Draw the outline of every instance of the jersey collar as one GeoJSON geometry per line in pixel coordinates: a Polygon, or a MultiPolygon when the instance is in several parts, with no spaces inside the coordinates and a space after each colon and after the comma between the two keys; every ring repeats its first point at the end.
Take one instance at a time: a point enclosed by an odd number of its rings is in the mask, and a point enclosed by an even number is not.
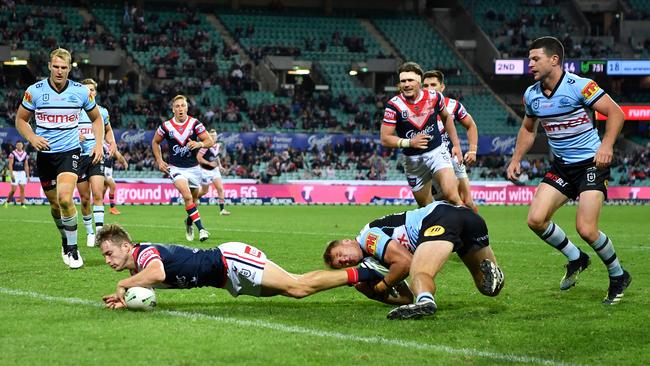
{"type": "Polygon", "coordinates": [[[544,87],[540,80],[540,84],[542,95],[544,95],[547,99],[551,99],[558,89],[562,83],[563,80],[567,72],[563,71],[561,76],[552,91],[547,97],[545,93],[544,92],[544,87]]]}
{"type": "Polygon", "coordinates": [[[58,91],[56,88],[52,83],[50,78],[48,76],[47,80],[49,85],[52,90],[58,94],[62,94],[68,87],[70,83],[70,80],[66,80],[66,84],[65,85],[61,91],[58,91]]]}

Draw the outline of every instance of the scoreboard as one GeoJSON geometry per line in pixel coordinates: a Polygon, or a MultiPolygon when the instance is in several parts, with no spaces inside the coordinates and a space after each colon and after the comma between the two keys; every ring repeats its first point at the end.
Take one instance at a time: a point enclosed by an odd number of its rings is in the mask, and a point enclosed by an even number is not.
{"type": "MultiPolygon", "coordinates": [[[[615,60],[593,59],[564,59],[563,64],[564,70],[573,73],[583,75],[593,75],[604,74],[614,76],[639,76],[650,75],[650,60],[615,60]]],[[[531,73],[528,65],[529,59],[496,59],[494,71],[495,75],[526,75],[531,73]]]]}

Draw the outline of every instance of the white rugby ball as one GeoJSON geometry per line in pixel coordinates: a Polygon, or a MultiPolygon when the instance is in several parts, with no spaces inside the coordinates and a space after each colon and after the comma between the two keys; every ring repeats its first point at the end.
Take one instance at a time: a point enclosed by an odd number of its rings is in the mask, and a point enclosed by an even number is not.
{"type": "Polygon", "coordinates": [[[143,310],[148,311],[153,309],[156,305],[157,301],[155,292],[152,288],[136,287],[132,287],[127,290],[125,296],[125,300],[127,308],[131,310],[143,310]]]}

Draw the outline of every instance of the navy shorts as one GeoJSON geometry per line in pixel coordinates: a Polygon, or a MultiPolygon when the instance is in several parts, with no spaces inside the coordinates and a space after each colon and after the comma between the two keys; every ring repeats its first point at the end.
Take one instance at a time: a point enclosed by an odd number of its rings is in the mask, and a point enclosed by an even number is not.
{"type": "Polygon", "coordinates": [[[80,161],[80,165],[77,182],[83,182],[87,181],[92,176],[104,176],[104,166],[102,161],[96,164],[91,163],[93,158],[89,155],[82,155],[80,161]]]}

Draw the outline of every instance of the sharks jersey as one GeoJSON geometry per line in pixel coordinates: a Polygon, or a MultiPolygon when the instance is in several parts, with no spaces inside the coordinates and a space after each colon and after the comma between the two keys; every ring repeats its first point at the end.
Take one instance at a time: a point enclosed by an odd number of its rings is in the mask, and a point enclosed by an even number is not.
{"type": "Polygon", "coordinates": [[[360,246],[365,257],[371,256],[378,260],[381,264],[386,265],[384,258],[388,244],[392,239],[406,248],[409,252],[414,253],[420,244],[429,241],[447,241],[453,243],[453,250],[461,257],[470,251],[478,249],[489,245],[489,238],[486,224],[482,218],[471,210],[465,207],[452,205],[444,201],[435,201],[425,207],[400,213],[388,215],[373,221],[366,225],[356,239],[360,246]]]}
{"type": "Polygon", "coordinates": [[[594,81],[568,72],[563,72],[562,77],[549,96],[543,93],[541,82],[536,83],[528,88],[524,95],[524,103],[527,117],[537,118],[545,131],[553,154],[565,163],[574,163],[593,158],[600,145],[600,139],[591,117],[585,107],[591,108],[605,93],[594,81]]]}
{"type": "Polygon", "coordinates": [[[387,101],[384,113],[383,124],[396,127],[397,137],[410,139],[419,134],[424,134],[430,136],[431,138],[426,149],[404,148],[402,152],[406,155],[419,155],[432,150],[441,145],[441,138],[437,123],[438,115],[443,111],[444,105],[444,98],[441,93],[427,90],[422,90],[418,98],[413,102],[409,101],[400,94],[387,101]]]}
{"type": "Polygon", "coordinates": [[[49,144],[49,149],[41,153],[57,153],[70,151],[80,147],[79,135],[77,129],[81,110],[90,111],[95,108],[96,104],[88,89],[80,83],[68,80],[62,91],[58,91],[50,84],[49,77],[32,85],[25,91],[21,104],[24,108],[33,113],[36,125],[35,133],[47,139],[49,144]]]}
{"type": "Polygon", "coordinates": [[[196,157],[198,150],[191,150],[188,145],[190,140],[198,141],[198,136],[207,130],[204,125],[195,118],[188,116],[185,122],[181,123],[177,122],[175,118],[169,120],[162,123],[158,128],[156,133],[167,141],[169,158],[168,163],[173,166],[183,168],[198,166],[198,161],[196,157]]]}
{"type": "Polygon", "coordinates": [[[153,261],[158,260],[162,261],[166,276],[163,284],[169,288],[189,288],[209,286],[222,288],[226,281],[226,269],[224,265],[225,260],[219,248],[203,249],[193,248],[180,245],[169,245],[146,243],[136,245],[131,255],[136,264],[136,268],[132,275],[141,271],[153,261]]]}
{"type": "MultiPolygon", "coordinates": [[[[79,133],[84,136],[85,140],[81,142],[82,155],[89,155],[92,151],[96,144],[95,136],[92,130],[92,122],[88,116],[86,111],[82,110],[80,115],[79,126],[78,124],[79,133]]],[[[103,107],[98,105],[99,110],[103,120],[104,126],[110,125],[110,118],[107,109],[103,107]]]]}

